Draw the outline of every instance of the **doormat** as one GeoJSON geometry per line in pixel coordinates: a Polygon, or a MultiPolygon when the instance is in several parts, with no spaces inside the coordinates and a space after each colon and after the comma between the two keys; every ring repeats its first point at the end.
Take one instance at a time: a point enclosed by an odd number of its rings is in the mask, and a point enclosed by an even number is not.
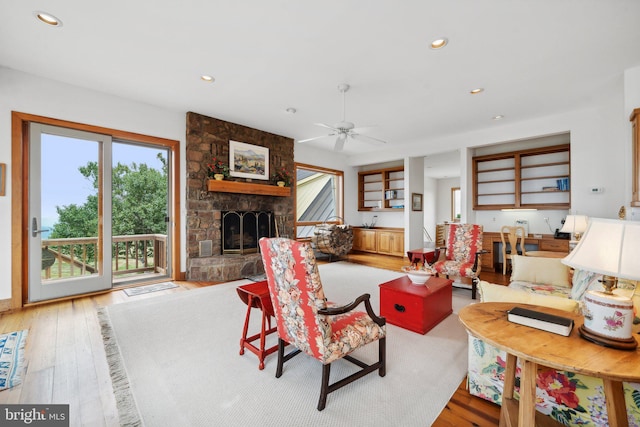
{"type": "Polygon", "coordinates": [[[28,330],[21,330],[0,335],[0,390],[8,389],[21,383],[25,365],[24,360],[24,349],[28,330]]]}
{"type": "Polygon", "coordinates": [[[139,295],[158,291],[170,289],[178,287],[179,286],[172,282],[162,282],[160,283],[153,284],[137,287],[127,288],[123,291],[129,296],[135,296],[139,295]]]}

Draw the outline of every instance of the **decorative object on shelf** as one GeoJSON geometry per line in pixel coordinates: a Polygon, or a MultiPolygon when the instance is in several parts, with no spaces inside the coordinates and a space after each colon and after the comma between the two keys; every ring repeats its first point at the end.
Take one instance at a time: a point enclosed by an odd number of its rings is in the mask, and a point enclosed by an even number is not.
{"type": "Polygon", "coordinates": [[[415,211],[422,211],[423,209],[423,195],[419,193],[412,193],[412,210],[415,211]]]}
{"type": "Polygon", "coordinates": [[[283,167],[276,170],[272,175],[272,180],[275,181],[278,186],[282,187],[291,185],[292,179],[291,173],[283,167]]]}
{"type": "Polygon", "coordinates": [[[362,227],[367,229],[374,228],[378,217],[377,215],[374,215],[371,222],[369,223],[363,223],[362,227]]]}
{"type": "Polygon", "coordinates": [[[228,165],[218,158],[214,157],[211,162],[207,164],[208,174],[208,178],[213,178],[217,180],[223,180],[224,178],[229,176],[229,169],[228,165]]]}
{"type": "Polygon", "coordinates": [[[230,140],[229,143],[229,152],[230,176],[251,179],[269,180],[269,149],[264,147],[254,145],[230,140]]]}
{"type": "Polygon", "coordinates": [[[429,278],[434,274],[434,270],[430,266],[426,265],[419,265],[413,264],[410,266],[403,266],[401,269],[409,278],[414,285],[424,285],[429,278]]]}
{"type": "Polygon", "coordinates": [[[561,262],[578,270],[590,271],[604,275],[601,281],[605,291],[589,291],[585,294],[583,313],[585,317],[584,325],[579,328],[580,335],[585,339],[604,346],[632,351],[638,344],[632,335],[633,305],[631,298],[613,293],[613,289],[619,286],[619,279],[640,280],[640,266],[637,262],[638,253],[640,253],[640,223],[636,222],[597,218],[591,218],[585,232],[575,249],[561,262]]]}
{"type": "Polygon", "coordinates": [[[624,205],[620,207],[618,214],[619,219],[623,220],[626,219],[626,209],[624,205]]]}

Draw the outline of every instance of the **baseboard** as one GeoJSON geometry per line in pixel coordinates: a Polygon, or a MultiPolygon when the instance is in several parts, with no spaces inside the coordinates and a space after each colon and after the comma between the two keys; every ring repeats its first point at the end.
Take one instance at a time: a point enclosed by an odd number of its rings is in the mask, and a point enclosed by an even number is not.
{"type": "Polygon", "coordinates": [[[4,300],[0,300],[0,312],[8,311],[12,309],[11,303],[11,299],[6,299],[4,300]]]}

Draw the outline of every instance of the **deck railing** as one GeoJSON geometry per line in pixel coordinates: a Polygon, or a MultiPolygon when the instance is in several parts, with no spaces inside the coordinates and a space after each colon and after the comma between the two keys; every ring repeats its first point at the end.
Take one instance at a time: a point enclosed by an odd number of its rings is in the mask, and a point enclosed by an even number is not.
{"type": "MultiPolygon", "coordinates": [[[[166,250],[167,236],[162,234],[142,234],[138,235],[118,236],[112,237],[111,254],[113,276],[131,275],[145,273],[156,273],[165,274],[167,270],[167,257],[166,250]]],[[[42,279],[53,279],[76,277],[98,273],[99,268],[96,258],[98,237],[80,238],[42,239],[42,279]]]]}

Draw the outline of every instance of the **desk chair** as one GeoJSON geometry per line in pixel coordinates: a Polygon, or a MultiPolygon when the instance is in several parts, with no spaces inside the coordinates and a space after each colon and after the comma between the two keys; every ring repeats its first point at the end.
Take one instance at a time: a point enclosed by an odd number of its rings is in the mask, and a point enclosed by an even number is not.
{"type": "Polygon", "coordinates": [[[503,274],[506,275],[508,260],[511,260],[513,255],[521,255],[526,256],[525,243],[525,229],[521,226],[503,226],[500,232],[502,243],[503,270],[503,274]]]}

